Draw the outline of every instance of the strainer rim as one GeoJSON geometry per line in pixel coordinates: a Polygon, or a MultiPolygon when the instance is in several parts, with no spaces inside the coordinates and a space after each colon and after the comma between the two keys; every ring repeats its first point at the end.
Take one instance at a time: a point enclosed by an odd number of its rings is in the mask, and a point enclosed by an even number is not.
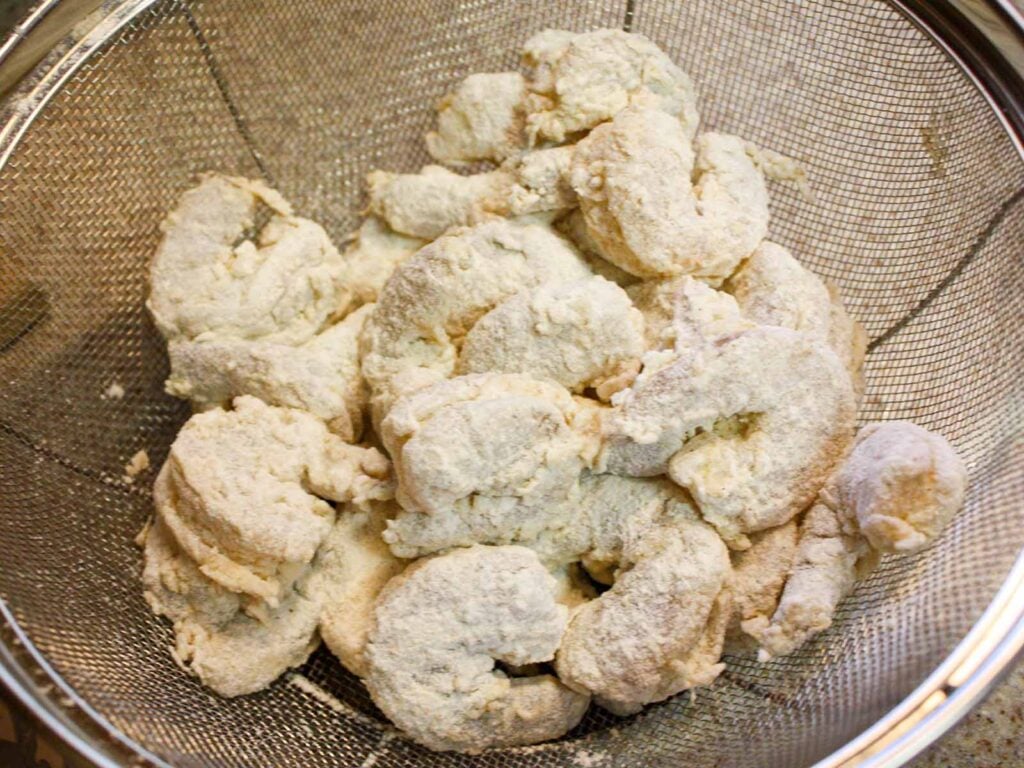
{"type": "MultiPolygon", "coordinates": [[[[899,704],[847,744],[815,764],[812,768],[899,768],[958,723],[1008,673],[1024,650],[1024,552],[1021,553],[983,614],[938,667],[899,704]]],[[[29,86],[14,91],[0,108],[0,170],[4,167],[30,125],[66,82],[107,41],[159,0],[108,0],[94,14],[97,23],[77,41],[69,37],[30,71],[22,82],[29,86]]],[[[886,0],[929,36],[974,84],[1006,131],[1020,156],[1024,160],[1024,100],[1013,97],[1024,95],[1024,17],[1011,0],[951,0],[950,7],[978,6],[996,13],[1005,27],[1015,35],[1022,55],[1017,67],[1006,61],[998,48],[972,54],[996,58],[1008,65],[1015,88],[1007,91],[998,73],[977,71],[977,60],[966,60],[936,28],[934,11],[938,4],[927,0],[886,0]]],[[[71,718],[66,707],[33,685],[29,669],[0,637],[0,681],[59,738],[99,768],[120,768],[128,764],[101,751],[95,740],[71,718]]],[[[170,764],[121,731],[77,694],[26,634],[4,599],[0,596],[0,616],[36,666],[56,688],[111,739],[135,755],[160,768],[173,768],[170,764]]],[[[0,47],[1,66],[35,26],[63,0],[42,0],[0,47]]],[[[963,12],[959,18],[984,39],[989,39],[963,12]]]]}
{"type": "MultiPolygon", "coordinates": [[[[0,171],[4,168],[25,133],[48,102],[58,93],[69,78],[101,47],[112,37],[159,0],[109,0],[92,13],[97,23],[76,41],[69,35],[26,74],[22,80],[23,86],[16,87],[0,105],[0,171]],[[67,50],[57,54],[68,42],[67,50]]],[[[22,704],[63,742],[98,768],[125,768],[129,763],[102,752],[94,737],[84,732],[70,716],[69,709],[31,684],[29,670],[15,658],[12,648],[0,637],[0,681],[22,704]]],[[[124,733],[80,696],[77,692],[49,662],[20,625],[4,598],[0,595],[0,619],[10,630],[40,672],[108,738],[129,752],[157,768],[175,768],[167,762],[124,733]]],[[[42,0],[11,33],[0,47],[0,67],[27,37],[62,0],[42,0]]]]}

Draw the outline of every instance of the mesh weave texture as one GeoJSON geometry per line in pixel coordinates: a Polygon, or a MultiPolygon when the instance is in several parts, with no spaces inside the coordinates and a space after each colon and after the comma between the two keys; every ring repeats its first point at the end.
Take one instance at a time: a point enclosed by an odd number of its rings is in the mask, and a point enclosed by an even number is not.
{"type": "Polygon", "coordinates": [[[226,1],[157,4],[116,35],[64,85],[25,134],[0,177],[0,595],[34,644],[86,701],[125,734],[177,766],[267,766],[408,768],[412,766],[717,766],[732,768],[806,765],[844,744],[890,709],[942,661],[982,612],[1024,546],[1024,258],[1024,165],[983,96],[929,38],[884,1],[662,0],[560,2],[483,0],[294,0],[271,4],[226,1]],[[180,672],[169,656],[170,627],[150,614],[140,594],[139,553],[131,541],[150,513],[149,473],[129,487],[120,480],[126,460],[143,448],[158,468],[188,407],[161,393],[167,367],[164,345],[144,310],[146,264],[158,241],[160,219],[198,172],[211,169],[266,178],[339,242],[358,222],[364,174],[374,166],[412,172],[428,160],[419,137],[431,126],[435,101],[468,73],[513,68],[520,43],[539,28],[621,27],[625,22],[659,43],[698,83],[705,128],[732,131],[803,161],[810,175],[813,200],[788,185],[773,185],[772,235],[821,275],[835,281],[872,338],[862,420],[911,419],[950,438],[972,474],[967,505],[937,545],[916,557],[888,560],[843,604],[836,625],[794,656],[765,665],[735,657],[716,684],[621,721],[594,709],[578,729],[557,744],[471,756],[433,755],[393,735],[359,683],[321,649],[296,678],[242,700],[222,701],[180,672]],[[102,397],[113,382],[125,389],[123,400],[102,397]]]}

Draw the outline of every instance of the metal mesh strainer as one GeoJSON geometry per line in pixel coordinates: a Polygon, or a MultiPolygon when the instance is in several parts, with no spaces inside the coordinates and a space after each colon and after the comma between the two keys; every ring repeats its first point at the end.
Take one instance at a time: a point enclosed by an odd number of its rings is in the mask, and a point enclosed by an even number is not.
{"type": "MultiPolygon", "coordinates": [[[[1015,82],[995,52],[964,18],[955,29],[935,9],[873,0],[687,0],[590,0],[579,2],[476,0],[295,0],[267,5],[234,1],[195,3],[132,0],[109,3],[43,64],[7,110],[0,136],[0,594],[7,630],[0,638],[0,672],[42,715],[99,760],[120,760],[96,729],[176,766],[602,766],[792,766],[869,759],[892,766],[940,732],[977,697],[1021,645],[1022,573],[1010,570],[1024,546],[1024,258],[1024,163],[1013,131],[1015,82]],[[321,650],[298,677],[244,700],[218,700],[180,672],[167,654],[169,631],[142,603],[134,535],[150,512],[149,477],[129,488],[119,481],[125,460],[144,447],[158,466],[187,408],[162,394],[165,348],[145,314],[145,264],[158,239],[158,222],[195,173],[209,168],[265,177],[339,240],[357,223],[362,177],[374,165],[412,171],[427,159],[419,138],[431,122],[433,101],[468,73],[513,67],[518,44],[543,26],[583,29],[626,24],[660,43],[699,83],[705,126],[735,132],[803,160],[813,181],[813,202],[785,185],[773,189],[773,234],[822,275],[835,280],[872,337],[864,420],[908,418],[947,435],[968,462],[972,484],[966,508],[935,548],[917,557],[888,561],[845,602],[835,627],[795,656],[764,666],[736,657],[716,685],[620,722],[597,711],[559,744],[473,756],[432,755],[390,734],[360,685],[321,650]],[[121,400],[102,397],[115,381],[127,391],[121,400]],[[902,700],[901,710],[854,741],[902,700]],[[68,703],[90,716],[69,717],[68,703]]],[[[1008,9],[991,5],[990,38],[1012,29],[1008,9]]],[[[998,39],[1005,53],[1021,43],[1012,34],[998,39]]]]}

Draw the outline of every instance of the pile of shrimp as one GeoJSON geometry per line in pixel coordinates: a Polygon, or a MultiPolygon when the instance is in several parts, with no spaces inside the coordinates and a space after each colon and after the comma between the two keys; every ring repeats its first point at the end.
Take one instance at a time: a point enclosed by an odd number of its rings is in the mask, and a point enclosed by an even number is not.
{"type": "Polygon", "coordinates": [[[169,394],[190,400],[197,413],[182,428],[156,481],[154,518],[142,533],[144,594],[153,610],[173,622],[175,661],[224,697],[251,694],[305,661],[321,640],[366,687],[379,709],[413,740],[432,750],[469,752],[554,740],[573,730],[592,704],[624,717],[687,690],[713,684],[731,657],[753,653],[763,664],[801,648],[830,627],[838,605],[882,555],[911,555],[932,545],[964,500],[967,470],[944,437],[904,421],[857,426],[866,339],[834,287],[807,269],[798,253],[770,239],[769,181],[807,187],[799,162],[702,125],[692,82],[662,50],[644,36],[610,29],[579,33],[545,29],[523,44],[523,72],[472,74],[442,100],[425,148],[437,163],[411,173],[377,169],[369,174],[367,218],[340,251],[319,224],[296,215],[283,196],[258,181],[206,173],[167,218],[151,270],[150,310],[170,349],[169,394]]]}

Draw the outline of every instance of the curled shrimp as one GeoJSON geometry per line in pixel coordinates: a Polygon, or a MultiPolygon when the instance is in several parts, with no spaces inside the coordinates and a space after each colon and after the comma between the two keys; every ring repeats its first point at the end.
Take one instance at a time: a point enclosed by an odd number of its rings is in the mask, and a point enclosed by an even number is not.
{"type": "Polygon", "coordinates": [[[511,678],[495,666],[498,661],[519,668],[553,659],[565,628],[569,609],[557,601],[558,584],[532,551],[524,548],[473,546],[415,562],[386,586],[376,602],[375,621],[366,650],[367,671],[366,684],[375,702],[390,719],[417,742],[435,750],[468,752],[494,747],[528,744],[559,737],[579,722],[589,703],[589,696],[574,691],[547,674],[511,678]]]}

